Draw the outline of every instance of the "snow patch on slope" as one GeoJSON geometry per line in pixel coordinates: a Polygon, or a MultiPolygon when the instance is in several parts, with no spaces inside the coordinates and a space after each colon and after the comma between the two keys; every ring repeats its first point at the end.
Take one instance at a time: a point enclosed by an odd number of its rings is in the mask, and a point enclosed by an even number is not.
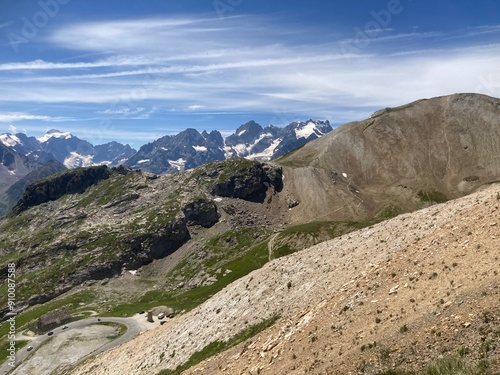
{"type": "Polygon", "coordinates": [[[179,171],[184,171],[185,167],[186,160],[180,158],[177,160],[168,160],[169,164],[173,167],[179,171]]]}
{"type": "Polygon", "coordinates": [[[255,160],[253,159],[266,160],[270,160],[274,154],[275,149],[276,149],[281,142],[281,139],[277,139],[273,141],[273,142],[270,146],[260,153],[256,153],[251,155],[248,159],[255,160]]]}
{"type": "Polygon", "coordinates": [[[274,150],[279,144],[281,141],[281,139],[276,139],[269,148],[260,153],[252,154],[253,149],[257,144],[265,138],[271,138],[273,137],[271,133],[264,133],[259,136],[252,144],[245,144],[241,143],[233,146],[227,146],[224,148],[226,157],[230,157],[232,152],[236,152],[237,157],[248,157],[248,159],[257,159],[266,158],[270,159],[274,150]]]}
{"type": "Polygon", "coordinates": [[[203,146],[191,146],[196,150],[194,151],[201,152],[206,152],[208,151],[207,147],[203,146]]]}
{"type": "Polygon", "coordinates": [[[94,165],[93,160],[93,155],[81,155],[76,152],[71,152],[69,157],[66,158],[63,163],[66,167],[70,169],[70,168],[85,167],[94,165]]]}

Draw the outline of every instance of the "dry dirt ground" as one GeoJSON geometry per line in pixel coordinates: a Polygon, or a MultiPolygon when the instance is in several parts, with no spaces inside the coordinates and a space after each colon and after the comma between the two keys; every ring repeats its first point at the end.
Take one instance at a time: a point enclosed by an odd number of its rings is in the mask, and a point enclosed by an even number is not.
{"type": "Polygon", "coordinates": [[[398,217],[318,245],[287,257],[275,260],[224,289],[199,307],[117,348],[101,354],[74,370],[73,374],[156,374],[164,368],[174,368],[183,363],[194,353],[216,340],[224,341],[246,328],[278,313],[281,317],[274,326],[241,344],[188,370],[186,374],[374,374],[379,370],[394,366],[419,370],[440,357],[455,354],[470,362],[485,360],[493,371],[500,371],[500,260],[500,186],[495,185],[469,196],[398,217]]]}
{"type": "MultiPolygon", "coordinates": [[[[58,333],[46,342],[21,364],[12,374],[15,375],[29,375],[58,374],[71,367],[80,360],[93,352],[112,340],[118,333],[118,325],[108,326],[100,324],[96,324],[81,328],[71,328],[65,332],[58,333]]],[[[137,314],[130,318],[137,322],[141,333],[155,328],[160,326],[160,321],[156,318],[156,314],[152,323],[147,321],[147,314],[137,314]]],[[[18,339],[27,339],[32,340],[36,338],[36,335],[19,335],[18,339]]]]}

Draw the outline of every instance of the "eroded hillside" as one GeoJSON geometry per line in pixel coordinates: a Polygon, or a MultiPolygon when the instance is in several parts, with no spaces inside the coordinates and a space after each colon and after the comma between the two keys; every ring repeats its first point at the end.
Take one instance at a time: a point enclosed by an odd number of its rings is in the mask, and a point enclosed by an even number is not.
{"type": "Polygon", "coordinates": [[[472,192],[483,185],[500,179],[500,99],[476,94],[457,94],[449,96],[418,101],[398,108],[388,108],[377,112],[364,121],[347,124],[336,129],[323,137],[280,159],[288,184],[297,201],[304,203],[294,216],[294,220],[315,220],[319,217],[329,220],[357,219],[371,217],[387,209],[409,212],[431,202],[437,203],[456,198],[472,192]]]}

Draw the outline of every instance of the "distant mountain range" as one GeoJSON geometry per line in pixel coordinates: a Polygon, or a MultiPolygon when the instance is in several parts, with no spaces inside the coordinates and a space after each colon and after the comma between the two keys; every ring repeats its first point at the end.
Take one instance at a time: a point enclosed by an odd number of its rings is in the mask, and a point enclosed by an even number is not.
{"type": "Polygon", "coordinates": [[[117,166],[123,163],[137,151],[128,146],[115,142],[110,142],[102,145],[94,146],[90,143],[75,136],[68,132],[62,132],[54,129],[48,131],[45,135],[39,138],[29,137],[22,133],[18,133],[14,135],[8,133],[0,135],[0,142],[6,146],[22,155],[27,156],[30,160],[44,163],[50,160],[56,160],[63,164],[68,168],[72,168],[84,166],[101,165],[117,166]]]}
{"type": "Polygon", "coordinates": [[[305,122],[296,121],[283,128],[270,125],[264,128],[255,122],[251,121],[239,127],[235,133],[224,139],[221,133],[217,130],[201,133],[194,129],[187,129],[179,134],[166,136],[143,146],[137,151],[129,146],[114,141],[96,146],[69,133],[53,129],[48,131],[40,138],[30,137],[22,133],[13,134],[5,133],[0,135],[0,217],[6,214],[19,198],[28,184],[36,180],[68,168],[102,165],[115,166],[124,165],[134,169],[139,169],[158,174],[177,172],[193,168],[215,160],[223,160],[238,157],[263,160],[273,160],[333,130],[328,121],[316,121],[310,120],[305,122]]]}
{"type": "Polygon", "coordinates": [[[209,133],[205,131],[201,133],[194,129],[188,129],[176,135],[166,136],[141,147],[139,151],[123,164],[134,169],[140,169],[159,174],[170,172],[176,172],[194,168],[211,161],[228,159],[238,157],[256,160],[273,160],[333,130],[328,121],[316,121],[310,120],[305,122],[296,121],[283,128],[270,125],[264,128],[255,122],[251,121],[239,127],[236,132],[224,139],[220,132],[215,130],[209,133]]]}

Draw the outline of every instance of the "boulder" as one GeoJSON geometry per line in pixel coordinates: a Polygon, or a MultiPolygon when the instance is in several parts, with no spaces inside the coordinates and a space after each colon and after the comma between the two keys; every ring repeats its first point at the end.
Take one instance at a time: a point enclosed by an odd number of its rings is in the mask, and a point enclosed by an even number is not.
{"type": "Polygon", "coordinates": [[[263,202],[267,191],[270,186],[273,186],[276,191],[281,191],[283,186],[282,175],[282,169],[258,162],[254,162],[251,166],[239,169],[227,179],[215,184],[212,189],[212,194],[215,195],[225,197],[238,198],[250,201],[263,202]]]}
{"type": "Polygon", "coordinates": [[[188,225],[200,225],[204,227],[208,228],[212,226],[218,222],[220,216],[218,212],[216,204],[212,200],[204,199],[199,198],[187,204],[182,208],[187,224],[188,225]]]}

